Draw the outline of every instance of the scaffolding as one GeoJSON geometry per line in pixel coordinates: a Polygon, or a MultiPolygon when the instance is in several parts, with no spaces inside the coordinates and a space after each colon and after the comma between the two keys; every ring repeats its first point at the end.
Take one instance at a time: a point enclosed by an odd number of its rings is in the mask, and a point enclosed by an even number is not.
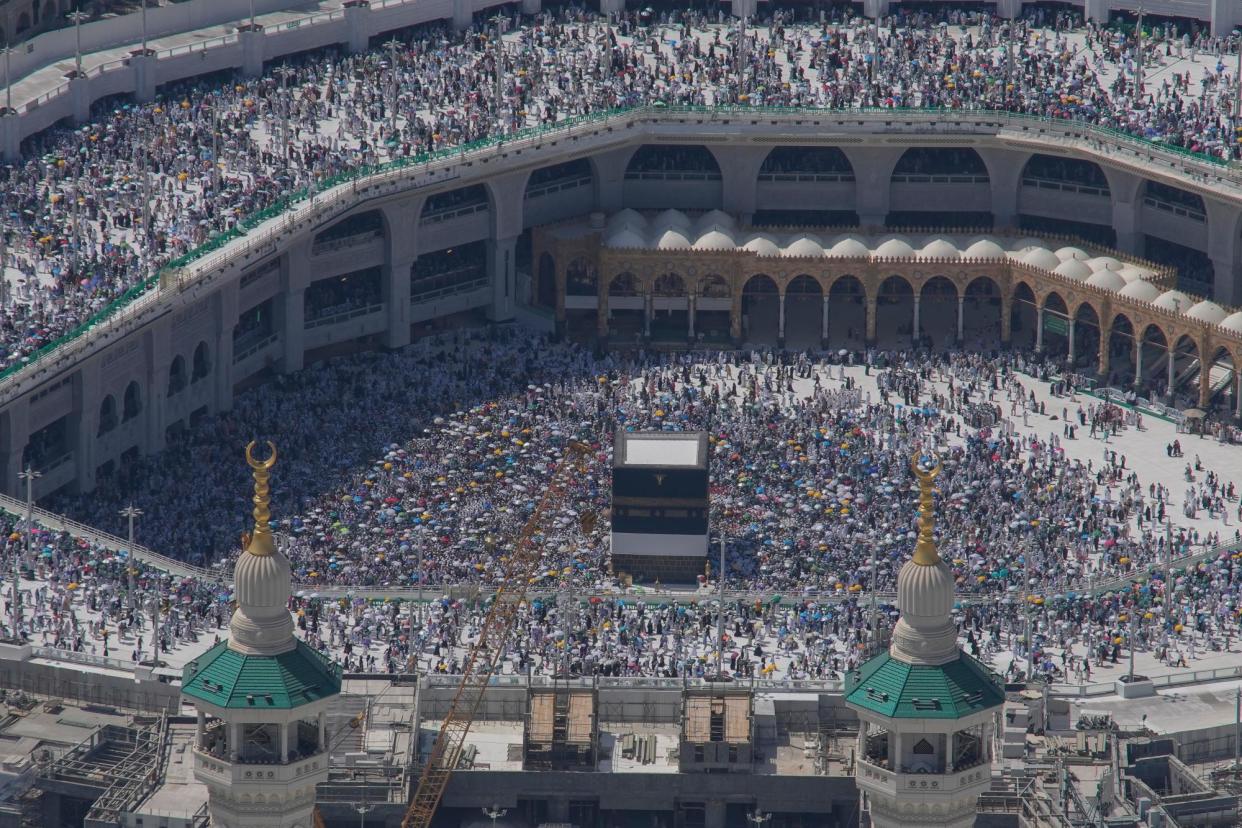
{"type": "Polygon", "coordinates": [[[594,687],[584,687],[575,679],[554,677],[550,688],[532,688],[528,697],[528,711],[525,724],[523,762],[526,769],[594,769],[597,754],[598,738],[597,694],[594,687]]]}

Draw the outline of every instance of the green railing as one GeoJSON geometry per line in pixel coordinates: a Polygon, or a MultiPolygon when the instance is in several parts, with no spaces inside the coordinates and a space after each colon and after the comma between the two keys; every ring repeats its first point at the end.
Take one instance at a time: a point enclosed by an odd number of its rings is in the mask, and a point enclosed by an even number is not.
{"type": "MultiPolygon", "coordinates": [[[[877,108],[841,109],[802,107],[669,105],[658,102],[649,105],[611,109],[565,119],[548,126],[538,126],[374,165],[364,165],[320,181],[314,192],[323,192],[379,174],[425,165],[506,144],[538,139],[618,117],[645,118],[674,115],[707,116],[712,118],[799,117],[842,117],[883,115],[895,121],[916,116],[951,122],[983,119],[1040,124],[1060,128],[1071,124],[1092,135],[1150,153],[1168,153],[1181,160],[1205,163],[1226,171],[1234,169],[1230,161],[1180,147],[1144,139],[1115,128],[1096,126],[1086,121],[981,109],[877,108]]],[[[266,207],[242,218],[235,227],[212,236],[208,241],[163,265],[158,273],[125,291],[74,329],[26,356],[20,361],[0,371],[1,382],[53,352],[83,337],[113,319],[121,310],[157,287],[163,274],[183,268],[220,249],[268,221],[309,200],[313,191],[303,188],[282,197],[266,207]]]]}

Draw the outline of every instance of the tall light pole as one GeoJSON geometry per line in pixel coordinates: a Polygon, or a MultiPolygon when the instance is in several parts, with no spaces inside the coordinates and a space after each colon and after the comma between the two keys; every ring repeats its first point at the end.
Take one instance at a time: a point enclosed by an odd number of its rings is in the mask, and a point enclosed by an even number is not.
{"type": "MultiPolygon", "coordinates": [[[[36,471],[28,464],[25,470],[18,473],[18,477],[26,482],[26,527],[25,552],[28,560],[32,551],[33,529],[33,484],[36,479],[42,476],[41,472],[36,471]]],[[[21,559],[17,549],[14,549],[12,577],[13,581],[12,622],[12,634],[15,640],[20,638],[21,609],[20,590],[20,567],[21,559]]]]}
{"type": "Polygon", "coordinates": [[[1144,78],[1143,31],[1142,27],[1145,10],[1141,3],[1136,10],[1137,17],[1136,34],[1136,42],[1137,46],[1136,53],[1135,80],[1135,93],[1136,107],[1141,105],[1141,100],[1144,78]]]}
{"type": "Polygon", "coordinates": [[[1237,52],[1237,62],[1235,74],[1235,85],[1234,112],[1235,126],[1242,117],[1242,29],[1235,28],[1232,33],[1235,40],[1235,44],[1237,52]]]}
{"type": "Polygon", "coordinates": [[[493,804],[490,808],[482,808],[482,813],[489,818],[494,826],[499,819],[504,817],[507,813],[507,809],[500,809],[497,805],[493,804]]]}
{"type": "Polygon", "coordinates": [[[255,0],[250,0],[249,5],[249,27],[252,32],[256,28],[255,11],[255,0]]]}
{"type": "Polygon", "coordinates": [[[503,25],[506,20],[505,15],[497,14],[490,19],[495,24],[496,30],[495,69],[495,92],[497,117],[500,117],[502,103],[504,96],[504,70],[503,25]]]}
{"type": "Polygon", "coordinates": [[[67,14],[66,17],[74,23],[76,43],[75,52],[75,77],[82,77],[82,71],[81,29],[81,21],[88,16],[79,9],[67,14]]]}
{"type": "Polygon", "coordinates": [[[11,86],[11,72],[10,61],[12,49],[10,45],[6,44],[3,48],[5,63],[5,75],[6,101],[5,114],[12,114],[11,86]]]}
{"type": "Polygon", "coordinates": [[[719,603],[716,624],[716,648],[717,652],[716,667],[716,677],[718,681],[722,676],[723,648],[723,623],[725,604],[725,564],[726,538],[722,535],[720,539],[720,559],[718,576],[719,580],[719,603]]]}
{"type": "Polygon", "coordinates": [[[281,138],[285,147],[282,151],[282,156],[287,156],[290,141],[288,116],[289,110],[289,102],[287,88],[288,76],[295,71],[290,66],[284,65],[276,70],[281,78],[281,94],[280,98],[281,120],[281,138]]]}
{"type": "Polygon", "coordinates": [[[749,824],[753,825],[757,828],[759,828],[770,820],[772,819],[772,814],[755,811],[756,812],[747,812],[746,816],[749,824]]]}
{"type": "Polygon", "coordinates": [[[143,514],[143,510],[134,507],[132,503],[124,509],[120,510],[119,514],[128,519],[128,605],[131,611],[135,608],[135,578],[137,570],[137,561],[134,544],[135,531],[134,526],[135,519],[143,514]]]}
{"type": "Polygon", "coordinates": [[[141,48],[143,57],[147,56],[148,48],[147,12],[147,0],[141,0],[142,5],[141,10],[141,21],[142,35],[141,48]]]}

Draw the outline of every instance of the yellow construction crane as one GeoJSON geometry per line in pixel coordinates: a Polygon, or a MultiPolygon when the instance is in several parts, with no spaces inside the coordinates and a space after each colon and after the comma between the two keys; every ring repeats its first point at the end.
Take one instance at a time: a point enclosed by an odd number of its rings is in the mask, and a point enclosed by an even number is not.
{"type": "Polygon", "coordinates": [[[418,786],[402,823],[402,828],[429,828],[452,773],[456,767],[488,682],[493,674],[514,630],[516,614],[525,597],[527,586],[540,563],[540,540],[546,512],[561,499],[571,472],[582,471],[577,465],[590,449],[587,444],[571,440],[541,499],[527,521],[504,568],[504,575],[495,593],[478,638],[467,654],[461,680],[419,780],[418,786]]]}

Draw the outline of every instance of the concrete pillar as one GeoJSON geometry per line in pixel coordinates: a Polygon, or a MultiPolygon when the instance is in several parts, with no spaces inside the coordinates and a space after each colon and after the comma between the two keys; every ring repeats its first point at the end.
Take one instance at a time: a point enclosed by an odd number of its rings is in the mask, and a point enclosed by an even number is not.
{"type": "Polygon", "coordinates": [[[725,828],[726,824],[726,815],[727,811],[726,804],[723,800],[715,799],[711,799],[706,802],[705,809],[705,828],[725,828]]]}
{"type": "Polygon", "coordinates": [[[1166,392],[1170,400],[1174,397],[1175,369],[1175,364],[1176,344],[1170,344],[1168,348],[1168,357],[1166,382],[1167,386],[1166,392]]]}
{"type": "MultiPolygon", "coordinates": [[[[624,184],[624,175],[629,160],[637,148],[628,146],[599,153],[591,157],[596,176],[595,209],[611,214],[623,208],[624,184]]],[[[618,0],[618,11],[624,10],[624,0],[618,0]]],[[[602,5],[612,0],[601,0],[602,5]]]]}
{"type": "Polygon", "coordinates": [[[903,147],[843,146],[842,150],[847,156],[854,171],[856,183],[856,210],[859,216],[860,224],[864,226],[883,227],[889,210],[892,172],[904,151],[903,147]]]}
{"type": "Polygon", "coordinates": [[[829,313],[830,303],[829,296],[826,292],[822,298],[821,323],[821,346],[827,348],[829,331],[829,313]]]}
{"type": "Polygon", "coordinates": [[[205,710],[198,709],[196,719],[196,735],[195,746],[202,747],[205,734],[206,718],[205,710]]]}
{"type": "Polygon", "coordinates": [[[1098,360],[1097,372],[1102,381],[1107,381],[1110,363],[1111,327],[1101,326],[1099,331],[1098,360]]]}
{"type": "Polygon", "coordinates": [[[280,749],[280,762],[283,764],[288,762],[290,735],[292,729],[289,723],[282,723],[278,725],[280,749]]]}
{"type": "Polygon", "coordinates": [[[318,715],[317,726],[318,724],[318,746],[321,751],[327,749],[326,726],[326,714],[322,710],[318,715]]]}
{"type": "Polygon", "coordinates": [[[288,374],[300,371],[304,365],[305,301],[305,289],[288,289],[280,299],[281,315],[280,313],[281,329],[282,359],[281,372],[288,374]]]}
{"type": "Polygon", "coordinates": [[[964,339],[964,296],[959,296],[957,300],[957,317],[956,336],[959,343],[964,339]]]}
{"type": "Polygon", "coordinates": [[[75,484],[79,494],[93,491],[96,483],[96,446],[98,425],[97,421],[101,396],[101,372],[85,370],[76,372],[73,385],[74,411],[71,420],[77,427],[73,429],[74,439],[74,457],[76,476],[75,484]]]}
{"type": "Polygon", "coordinates": [[[242,740],[242,725],[237,722],[227,722],[225,726],[227,730],[228,754],[231,762],[236,762],[240,754],[240,748],[242,740]]]}
{"type": "Polygon", "coordinates": [[[1075,358],[1075,318],[1069,317],[1067,321],[1068,353],[1068,361],[1073,367],[1075,358]]]}
{"type": "Polygon", "coordinates": [[[786,293],[782,290],[778,296],[779,309],[778,312],[778,347],[783,347],[785,340],[785,315],[786,293]]]}
{"type": "Polygon", "coordinates": [[[1103,169],[1108,180],[1112,199],[1112,224],[1116,233],[1116,244],[1119,251],[1135,255],[1142,255],[1144,246],[1141,228],[1140,212],[1142,203],[1141,195],[1143,180],[1136,176],[1105,166],[1103,169]]]}
{"type": "Polygon", "coordinates": [[[569,797],[554,796],[548,799],[548,813],[549,821],[560,823],[565,823],[569,822],[569,797]]]}
{"type": "Polygon", "coordinates": [[[265,52],[263,27],[258,23],[252,30],[247,23],[245,27],[240,27],[238,36],[242,46],[242,74],[249,78],[257,78],[262,75],[265,52]]]}
{"type": "Polygon", "coordinates": [[[410,305],[411,301],[411,270],[415,261],[411,259],[385,265],[383,274],[384,284],[384,298],[387,317],[387,326],[384,337],[384,346],[389,349],[397,349],[409,344],[411,339],[410,305]]]}
{"type": "Polygon", "coordinates": [[[470,27],[472,22],[473,6],[471,0],[453,0],[452,28],[458,31],[466,29],[470,27]]]}
{"type": "Polygon", "coordinates": [[[1003,345],[1007,345],[1011,342],[1012,336],[1012,303],[1013,301],[1011,292],[1005,292],[1002,294],[1001,307],[1001,341],[1003,345]]]}
{"type": "Polygon", "coordinates": [[[651,326],[653,311],[653,297],[649,292],[643,295],[644,303],[644,317],[643,336],[649,338],[651,335],[651,326]]]}
{"type": "Polygon", "coordinates": [[[1030,153],[992,148],[980,148],[978,151],[987,168],[989,179],[991,209],[995,228],[1007,228],[1016,227],[1018,222],[1018,200],[1022,172],[1030,157],[1030,153]]]}
{"type": "Polygon", "coordinates": [[[1242,22],[1242,12],[1239,8],[1236,0],[1210,0],[1210,8],[1211,34],[1217,37],[1227,37],[1236,25],[1242,22]]]}
{"type": "Polygon", "coordinates": [[[154,56],[149,53],[144,55],[140,48],[130,57],[130,66],[134,74],[135,99],[140,103],[148,103],[154,100],[157,83],[157,62],[154,56]]]}
{"type": "Polygon", "coordinates": [[[1234,374],[1235,414],[1235,418],[1242,418],[1242,370],[1238,367],[1234,367],[1234,374]]]}
{"type": "Polygon", "coordinates": [[[1037,353],[1042,352],[1043,348],[1044,315],[1045,310],[1043,305],[1037,305],[1036,333],[1035,348],[1037,353]]]}
{"type": "Polygon", "coordinates": [[[913,297],[912,331],[911,335],[913,344],[917,345],[920,333],[920,321],[921,297],[917,292],[913,297]]]}
{"type": "Polygon", "coordinates": [[[742,324],[741,301],[740,295],[735,295],[731,304],[730,311],[730,336],[734,344],[740,344],[742,337],[742,324]]]}
{"type": "Polygon", "coordinates": [[[75,124],[83,124],[89,122],[91,105],[90,82],[88,78],[83,77],[79,78],[74,77],[69,82],[69,92],[72,103],[72,116],[75,124]]]}
{"type": "Polygon", "coordinates": [[[866,344],[871,345],[875,344],[877,336],[876,332],[877,326],[877,300],[875,296],[867,295],[865,299],[866,318],[865,323],[865,336],[866,344]]]}
{"type": "Polygon", "coordinates": [[[688,298],[688,337],[692,342],[695,337],[696,310],[697,298],[694,294],[690,294],[688,298]]]}
{"type": "Polygon", "coordinates": [[[721,146],[710,148],[720,167],[722,175],[722,209],[737,216],[753,215],[757,208],[757,176],[771,148],[767,146],[753,147],[740,146],[736,147],[721,146]]]}
{"type": "Polygon", "coordinates": [[[0,117],[0,151],[5,162],[17,162],[20,158],[20,146],[21,136],[19,116],[14,113],[7,113],[0,117]]]}
{"type": "Polygon", "coordinates": [[[1236,306],[1242,303],[1242,272],[1234,266],[1232,258],[1218,259],[1213,257],[1212,262],[1214,271],[1213,280],[1213,300],[1225,306],[1236,306]]]}
{"type": "Polygon", "coordinates": [[[1200,364],[1198,406],[1202,409],[1207,409],[1210,400],[1211,386],[1210,363],[1201,360],[1200,364]]]}
{"type": "Polygon", "coordinates": [[[609,299],[606,286],[602,285],[602,277],[600,281],[601,285],[597,301],[597,337],[602,344],[609,335],[609,299]]]}
{"type": "Polygon", "coordinates": [[[9,406],[6,412],[8,423],[8,442],[5,448],[5,464],[1,489],[10,495],[24,497],[24,487],[19,487],[18,473],[22,471],[22,455],[25,447],[29,441],[30,428],[28,403],[18,402],[17,404],[9,406]]]}
{"type": "Polygon", "coordinates": [[[1136,388],[1141,386],[1143,377],[1143,368],[1142,361],[1143,353],[1141,335],[1136,336],[1134,348],[1134,357],[1135,371],[1134,384],[1136,388]]]}
{"type": "MultiPolygon", "coordinates": [[[[511,236],[500,239],[492,239],[487,242],[488,269],[492,288],[492,300],[488,310],[488,318],[492,321],[497,322],[511,320],[514,315],[515,278],[514,273],[515,252],[517,236],[511,236]]],[[[558,307],[564,304],[558,299],[558,307]]]]}
{"type": "Polygon", "coordinates": [[[218,334],[215,339],[211,362],[214,387],[213,401],[214,405],[213,413],[231,410],[233,397],[233,333],[238,317],[238,281],[235,280],[218,292],[218,334]]]}
{"type": "Polygon", "coordinates": [[[369,0],[347,0],[344,4],[344,11],[348,35],[347,45],[348,51],[352,54],[361,54],[368,50],[370,33],[369,28],[369,0]]]}

